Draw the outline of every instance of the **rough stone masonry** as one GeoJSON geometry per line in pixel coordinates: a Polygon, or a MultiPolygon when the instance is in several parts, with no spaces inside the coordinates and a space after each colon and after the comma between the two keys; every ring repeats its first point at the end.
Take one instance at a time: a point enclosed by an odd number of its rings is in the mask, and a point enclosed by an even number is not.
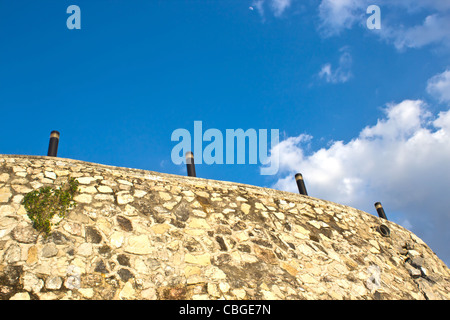
{"type": "Polygon", "coordinates": [[[171,175],[141,170],[107,166],[60,158],[2,155],[0,159],[0,299],[300,299],[450,299],[450,273],[448,268],[424,242],[412,233],[393,222],[382,221],[376,216],[342,205],[302,195],[234,183],[171,175]],[[35,231],[21,202],[26,193],[44,186],[60,186],[70,175],[79,181],[80,191],[75,198],[77,205],[60,223],[47,238],[35,231]],[[382,236],[377,229],[382,222],[392,231],[389,237],[382,236]]]}

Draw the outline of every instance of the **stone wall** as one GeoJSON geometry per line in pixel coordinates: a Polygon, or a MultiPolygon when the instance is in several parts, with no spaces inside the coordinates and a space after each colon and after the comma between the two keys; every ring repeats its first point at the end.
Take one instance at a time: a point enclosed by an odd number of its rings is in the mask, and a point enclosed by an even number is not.
{"type": "Polygon", "coordinates": [[[164,174],[141,170],[113,167],[59,158],[20,156],[0,156],[0,299],[448,299],[450,295],[450,271],[420,238],[400,226],[359,210],[311,197],[241,184],[164,174]],[[59,186],[70,176],[78,179],[81,191],[76,197],[77,205],[47,238],[35,231],[21,202],[25,194],[42,186],[59,186]],[[390,228],[390,237],[382,236],[377,228],[382,223],[390,228]]]}

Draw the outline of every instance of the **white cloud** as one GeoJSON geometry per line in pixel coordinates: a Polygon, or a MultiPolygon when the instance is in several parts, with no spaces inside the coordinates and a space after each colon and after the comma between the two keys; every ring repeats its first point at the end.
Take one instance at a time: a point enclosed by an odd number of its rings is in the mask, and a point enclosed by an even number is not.
{"type": "Polygon", "coordinates": [[[292,0],[253,0],[252,5],[252,7],[256,8],[261,15],[262,16],[264,16],[265,9],[265,4],[267,4],[270,9],[274,15],[274,16],[279,17],[290,7],[291,3],[292,0]]]}
{"type": "Polygon", "coordinates": [[[319,17],[321,21],[319,29],[326,36],[332,36],[340,33],[345,29],[351,28],[356,22],[361,20],[364,17],[365,11],[364,7],[366,0],[322,0],[319,6],[319,17]]]}
{"type": "MultiPolygon", "coordinates": [[[[381,9],[382,29],[376,32],[369,30],[383,39],[393,44],[397,49],[402,50],[406,48],[420,48],[429,45],[450,46],[450,1],[432,0],[380,0],[376,3],[381,9]],[[405,12],[410,15],[420,13],[428,13],[422,23],[412,25],[400,14],[405,12]]],[[[366,29],[366,21],[369,16],[366,12],[367,7],[374,3],[369,0],[322,0],[319,6],[319,21],[320,19],[319,31],[325,36],[331,36],[338,35],[346,29],[350,29],[356,25],[366,29]]]]}
{"type": "MultiPolygon", "coordinates": [[[[318,30],[322,36],[327,37],[339,35],[347,29],[351,29],[356,25],[366,29],[385,41],[394,45],[397,49],[402,50],[409,48],[419,48],[430,45],[450,47],[450,1],[444,0],[376,0],[376,4],[372,0],[321,0],[317,8],[319,21],[318,30]],[[381,8],[381,30],[368,30],[366,22],[370,15],[366,13],[367,8],[375,4],[381,8]],[[413,18],[420,14],[426,15],[420,23],[413,23],[413,18]]],[[[276,17],[280,17],[291,8],[296,0],[252,0],[252,6],[264,17],[266,9],[276,17]]]]}
{"type": "Polygon", "coordinates": [[[349,52],[347,47],[340,48],[341,55],[339,61],[338,67],[334,70],[330,63],[324,64],[318,74],[319,78],[325,79],[326,82],[331,83],[344,83],[348,81],[352,76],[351,70],[352,60],[351,54],[349,52]]]}
{"type": "Polygon", "coordinates": [[[427,92],[435,97],[442,102],[450,102],[450,69],[429,79],[427,86],[427,92]]]}
{"type": "Polygon", "coordinates": [[[291,0],[272,0],[271,2],[271,6],[273,10],[275,16],[281,16],[286,9],[291,5],[291,0]]]}
{"type": "Polygon", "coordinates": [[[252,3],[252,7],[256,9],[260,14],[262,16],[264,16],[264,0],[254,0],[252,3]]]}
{"type": "Polygon", "coordinates": [[[388,218],[407,227],[421,237],[435,250],[442,259],[450,261],[450,249],[446,244],[450,243],[450,211],[450,198],[448,194],[450,187],[450,111],[442,112],[433,118],[423,101],[406,100],[400,103],[387,105],[385,116],[374,125],[364,128],[357,137],[346,143],[342,141],[333,141],[330,146],[306,155],[304,144],[313,138],[306,135],[288,138],[277,144],[280,160],[280,171],[272,188],[298,193],[294,177],[295,173],[302,172],[309,195],[344,204],[375,214],[374,203],[381,200],[385,208],[388,218]]]}
{"type": "Polygon", "coordinates": [[[404,8],[407,10],[412,12],[424,9],[439,10],[439,11],[446,10],[450,10],[450,2],[443,0],[379,0],[380,5],[390,5],[395,7],[404,8]]]}
{"type": "Polygon", "coordinates": [[[437,44],[439,45],[448,46],[450,42],[450,14],[443,15],[439,14],[427,15],[422,24],[407,28],[401,27],[395,28],[391,26],[387,32],[382,33],[382,37],[393,42],[397,49],[414,48],[420,48],[429,45],[437,44]]]}

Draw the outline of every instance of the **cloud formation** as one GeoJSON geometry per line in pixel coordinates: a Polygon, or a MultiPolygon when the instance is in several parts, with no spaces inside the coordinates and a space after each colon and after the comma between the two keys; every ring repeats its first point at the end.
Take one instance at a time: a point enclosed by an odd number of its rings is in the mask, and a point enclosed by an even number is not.
{"type": "MultiPolygon", "coordinates": [[[[323,37],[330,37],[340,35],[345,31],[356,26],[367,29],[366,21],[371,16],[366,12],[369,6],[375,4],[380,7],[382,26],[381,30],[367,30],[372,32],[380,39],[393,45],[399,50],[404,50],[410,48],[419,48],[430,45],[444,47],[450,50],[450,1],[438,0],[379,0],[375,3],[371,0],[321,0],[317,7],[318,21],[317,29],[323,37]]],[[[294,8],[294,3],[300,3],[300,0],[252,0],[251,4],[260,14],[264,18],[265,12],[269,11],[276,17],[281,17],[290,9],[294,8]]]]}
{"type": "Polygon", "coordinates": [[[435,76],[428,80],[427,88],[427,92],[436,98],[441,102],[450,102],[450,68],[442,73],[435,76]]]}
{"type": "MultiPolygon", "coordinates": [[[[397,49],[402,50],[409,48],[420,48],[429,45],[450,46],[450,2],[437,0],[380,0],[376,3],[381,9],[382,29],[376,33],[381,39],[393,44],[397,49]],[[411,16],[421,14],[425,16],[420,23],[412,24],[403,16],[405,12],[411,16]]],[[[341,34],[345,29],[350,29],[356,25],[366,29],[366,21],[369,16],[366,12],[367,7],[373,3],[373,1],[367,0],[322,0],[318,8],[319,16],[319,30],[323,36],[327,37],[341,34]]]]}
{"type": "Polygon", "coordinates": [[[291,0],[271,0],[271,2],[270,4],[275,16],[281,16],[286,9],[291,5],[291,0]]]}
{"type": "Polygon", "coordinates": [[[339,59],[339,63],[336,69],[333,69],[330,63],[324,64],[318,74],[319,78],[324,79],[326,82],[335,84],[336,83],[344,83],[348,81],[352,76],[351,69],[352,61],[352,57],[347,46],[340,49],[341,54],[339,59]]]}
{"type": "Polygon", "coordinates": [[[367,6],[364,8],[366,0],[322,0],[318,8],[320,21],[319,30],[325,36],[331,36],[340,34],[343,30],[352,28],[356,22],[361,22],[364,17],[367,6]]]}
{"type": "Polygon", "coordinates": [[[284,13],[286,9],[290,7],[291,3],[292,0],[254,0],[252,3],[252,7],[256,8],[261,15],[262,16],[264,16],[265,8],[266,7],[268,7],[271,11],[275,17],[280,17],[284,13]]]}
{"type": "Polygon", "coordinates": [[[298,193],[294,177],[295,173],[302,172],[308,192],[312,196],[348,205],[377,215],[373,205],[377,200],[382,202],[389,218],[414,232],[425,240],[438,254],[443,260],[450,261],[450,249],[444,243],[450,243],[450,210],[450,198],[448,194],[450,186],[450,110],[434,116],[428,111],[428,105],[420,100],[406,100],[396,104],[388,104],[383,118],[379,119],[376,124],[362,129],[359,136],[346,143],[342,141],[332,141],[328,147],[308,153],[308,143],[312,140],[311,136],[303,134],[296,137],[289,137],[281,142],[275,147],[279,153],[279,173],[272,188],[298,193]]]}
{"type": "Polygon", "coordinates": [[[382,38],[392,42],[398,50],[402,50],[406,48],[419,48],[430,45],[434,45],[449,46],[450,42],[450,14],[434,14],[426,16],[422,24],[416,25],[408,28],[395,26],[397,27],[390,26],[386,31],[381,34],[382,38]]]}
{"type": "MultiPolygon", "coordinates": [[[[450,248],[445,245],[450,242],[450,198],[448,194],[450,185],[450,110],[432,114],[428,105],[423,100],[405,100],[398,103],[391,103],[386,106],[385,113],[374,125],[363,128],[357,136],[349,141],[331,141],[328,147],[310,152],[309,145],[313,138],[306,134],[286,138],[273,148],[272,152],[279,155],[279,172],[275,177],[274,188],[298,193],[294,177],[295,173],[302,172],[310,195],[344,204],[375,214],[374,202],[381,201],[385,207],[389,218],[414,232],[425,240],[446,263],[450,265],[450,248]]],[[[318,21],[317,29],[324,38],[340,35],[351,28],[362,28],[378,39],[392,45],[399,51],[411,48],[422,48],[445,49],[440,52],[450,52],[450,1],[434,0],[379,0],[375,3],[370,0],[321,0],[315,5],[318,21]],[[368,30],[366,22],[370,15],[366,12],[368,7],[375,4],[381,8],[381,30],[368,30]]],[[[322,65],[315,76],[328,83],[344,83],[351,79],[352,57],[347,47],[343,47],[338,63],[329,62],[322,65]]],[[[427,81],[427,92],[441,103],[450,103],[450,68],[427,81]]],[[[294,7],[296,1],[254,0],[259,6],[262,15],[264,8],[278,18],[294,7]],[[278,9],[268,4],[275,2],[279,4],[278,9]]]]}

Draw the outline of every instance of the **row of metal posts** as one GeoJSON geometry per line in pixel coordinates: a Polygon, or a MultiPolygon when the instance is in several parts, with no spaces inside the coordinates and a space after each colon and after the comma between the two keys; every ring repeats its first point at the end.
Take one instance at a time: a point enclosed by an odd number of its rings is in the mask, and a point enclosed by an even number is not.
{"type": "MultiPolygon", "coordinates": [[[[52,131],[50,135],[50,139],[48,151],[48,156],[57,157],[58,145],[59,145],[60,133],[57,131],[52,131]]],[[[187,175],[191,177],[196,177],[196,173],[194,159],[194,154],[190,151],[185,154],[186,159],[187,171],[187,175]]],[[[308,195],[303,177],[301,173],[295,174],[295,178],[300,195],[308,195]]],[[[376,202],[375,207],[380,218],[388,220],[385,213],[383,207],[380,202],[376,202]]]]}

